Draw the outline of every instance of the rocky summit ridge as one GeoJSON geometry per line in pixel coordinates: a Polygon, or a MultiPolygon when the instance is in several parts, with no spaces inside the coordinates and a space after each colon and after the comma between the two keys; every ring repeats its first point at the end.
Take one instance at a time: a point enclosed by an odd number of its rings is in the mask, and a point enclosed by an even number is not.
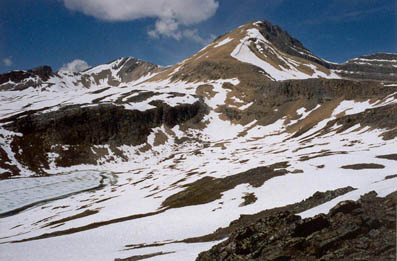
{"type": "Polygon", "coordinates": [[[84,252],[86,260],[139,260],[143,258],[166,260],[195,260],[200,252],[215,248],[199,257],[204,260],[272,259],[268,248],[277,249],[280,258],[328,258],[376,256],[393,257],[392,246],[384,250],[380,243],[395,234],[395,228],[377,215],[384,212],[387,216],[397,185],[397,54],[376,54],[363,56],[340,64],[331,63],[315,55],[285,31],[267,21],[255,21],[243,25],[219,37],[194,55],[173,66],[163,67],[130,57],[122,58],[79,72],[53,71],[48,65],[25,71],[14,71],[0,75],[0,224],[0,260],[27,260],[23,250],[29,249],[31,260],[38,260],[44,255],[60,260],[79,260],[84,252]],[[338,203],[347,200],[361,211],[325,216],[338,203]],[[353,235],[337,228],[338,222],[352,227],[353,235]],[[372,191],[378,195],[365,200],[359,197],[372,191]],[[382,235],[373,247],[369,242],[373,235],[382,235]],[[270,231],[269,224],[275,225],[280,231],[270,231]],[[332,240],[332,230],[341,232],[332,240]],[[368,213],[373,205],[377,213],[368,213]],[[351,242],[342,237],[346,233],[351,242]],[[270,233],[280,236],[272,239],[270,233]]]}

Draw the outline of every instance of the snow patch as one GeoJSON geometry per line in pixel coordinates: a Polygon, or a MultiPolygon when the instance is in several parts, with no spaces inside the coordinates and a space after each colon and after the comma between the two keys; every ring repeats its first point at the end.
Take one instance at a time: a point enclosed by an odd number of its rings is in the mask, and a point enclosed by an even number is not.
{"type": "Polygon", "coordinates": [[[222,46],[228,43],[233,40],[233,39],[229,37],[225,39],[216,44],[214,47],[215,48],[222,46]]]}

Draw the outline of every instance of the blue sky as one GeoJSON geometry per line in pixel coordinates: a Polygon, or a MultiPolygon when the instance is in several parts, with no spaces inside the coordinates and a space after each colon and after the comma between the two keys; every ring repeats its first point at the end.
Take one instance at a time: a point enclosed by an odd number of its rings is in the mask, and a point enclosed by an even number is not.
{"type": "Polygon", "coordinates": [[[42,65],[50,65],[54,70],[58,70],[64,65],[79,58],[91,66],[108,62],[116,58],[130,56],[161,65],[175,64],[200,50],[206,42],[249,21],[265,19],[280,26],[303,43],[307,48],[324,59],[336,62],[342,62],[358,56],[378,52],[397,52],[397,7],[396,0],[213,0],[33,0],[0,0],[0,73],[17,69],[27,69],[42,65]]]}

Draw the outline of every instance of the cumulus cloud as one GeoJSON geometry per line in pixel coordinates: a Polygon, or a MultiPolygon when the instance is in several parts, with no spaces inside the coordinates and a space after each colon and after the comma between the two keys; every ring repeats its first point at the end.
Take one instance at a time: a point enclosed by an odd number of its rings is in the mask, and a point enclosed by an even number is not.
{"type": "MultiPolygon", "coordinates": [[[[163,36],[174,38],[178,40],[184,37],[189,37],[180,28],[181,25],[188,26],[196,24],[206,20],[214,15],[219,5],[218,0],[111,0],[63,0],[65,6],[69,9],[81,12],[87,15],[92,16],[98,19],[108,21],[129,21],[144,18],[153,18],[157,19],[155,23],[154,29],[148,31],[149,36],[157,38],[163,36]]],[[[193,40],[196,38],[190,38],[193,40]]]]}
{"type": "Polygon", "coordinates": [[[13,64],[12,57],[7,57],[9,58],[4,58],[2,61],[5,66],[12,66],[13,64]]]}
{"type": "Polygon", "coordinates": [[[88,62],[78,59],[76,59],[71,62],[63,65],[60,69],[59,71],[79,72],[86,70],[87,69],[91,67],[86,63],[88,62]]]}
{"type": "Polygon", "coordinates": [[[155,24],[155,29],[153,30],[148,31],[149,36],[153,37],[154,38],[158,38],[161,36],[159,35],[164,35],[168,37],[171,37],[179,41],[182,37],[182,33],[178,30],[179,25],[177,21],[174,19],[163,19],[161,20],[157,20],[155,24]]]}

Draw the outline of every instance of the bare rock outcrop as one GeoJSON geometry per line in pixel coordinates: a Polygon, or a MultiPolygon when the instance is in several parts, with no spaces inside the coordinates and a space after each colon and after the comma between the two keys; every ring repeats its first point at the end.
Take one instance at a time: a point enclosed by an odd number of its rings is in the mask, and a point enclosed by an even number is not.
{"type": "Polygon", "coordinates": [[[272,215],[259,220],[233,233],[229,239],[215,246],[211,250],[201,253],[196,260],[321,260],[396,260],[396,204],[397,194],[393,193],[384,198],[378,198],[375,192],[370,192],[357,201],[343,201],[333,207],[327,215],[320,214],[313,217],[303,219],[286,211],[281,211],[272,215]]]}

